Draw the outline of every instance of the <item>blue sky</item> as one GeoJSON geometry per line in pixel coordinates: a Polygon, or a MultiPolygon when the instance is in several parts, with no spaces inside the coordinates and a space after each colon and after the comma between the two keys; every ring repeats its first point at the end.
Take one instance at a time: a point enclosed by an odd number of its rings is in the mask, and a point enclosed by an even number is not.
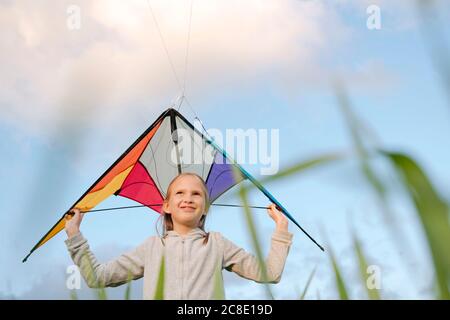
{"type": "MultiPolygon", "coordinates": [[[[272,128],[280,130],[280,167],[325,153],[350,149],[352,145],[331,81],[338,76],[347,89],[354,111],[373,131],[382,147],[409,153],[420,163],[447,200],[450,152],[447,146],[450,135],[450,105],[420,29],[420,23],[409,1],[347,1],[253,1],[240,6],[233,2],[219,2],[216,8],[196,0],[193,12],[190,54],[186,94],[199,117],[207,128],[227,129],[272,128]],[[382,26],[380,30],[368,30],[366,7],[374,2],[381,8],[382,26]]],[[[62,214],[156,118],[179,92],[150,15],[139,11],[145,1],[131,1],[128,8],[116,1],[99,1],[95,6],[83,1],[70,1],[82,9],[82,29],[70,32],[65,27],[67,2],[54,7],[48,0],[30,4],[20,1],[0,2],[0,16],[10,18],[2,20],[1,62],[2,66],[0,105],[1,160],[0,181],[1,266],[0,296],[43,298],[66,298],[70,295],[64,289],[64,270],[71,262],[63,242],[66,236],[62,233],[36,252],[25,265],[20,262],[23,256],[62,214]]],[[[319,242],[330,245],[338,258],[353,298],[365,297],[360,283],[349,231],[349,220],[357,232],[370,260],[382,268],[382,295],[390,298],[429,298],[432,294],[432,271],[424,238],[413,209],[393,177],[393,173],[383,161],[374,162],[392,191],[390,203],[413,252],[399,251],[378,207],[375,196],[359,171],[355,158],[271,184],[268,188],[319,242]],[[419,275],[412,273],[418,268],[423,272],[419,275]]],[[[136,245],[155,232],[156,214],[143,208],[129,211],[87,215],[81,229],[100,258],[109,259],[136,245]]],[[[290,225],[294,240],[282,280],[273,290],[277,298],[293,298],[303,287],[312,269],[318,268],[307,298],[337,298],[333,275],[327,255],[323,254],[294,226],[290,225]]],[[[182,74],[186,40],[187,2],[175,7],[151,0],[178,72],[182,74]]],[[[206,224],[210,230],[219,231],[236,243],[252,251],[242,211],[214,208],[206,224]]],[[[264,298],[263,287],[224,272],[228,298],[264,298]]],[[[266,253],[274,224],[263,211],[255,214],[266,253]]],[[[438,2],[442,32],[449,13],[448,3],[438,2]]],[[[100,205],[106,207],[132,203],[126,199],[113,198],[100,205]]],[[[268,203],[260,194],[253,193],[250,201],[258,206],[268,203]]],[[[193,115],[186,104],[180,111],[193,121],[193,115]]],[[[238,199],[230,193],[222,202],[237,203],[238,199]]],[[[258,166],[244,166],[258,178],[258,166]]],[[[141,296],[138,282],[133,292],[135,299],[141,296]]],[[[120,296],[120,288],[110,294],[120,296]]]]}

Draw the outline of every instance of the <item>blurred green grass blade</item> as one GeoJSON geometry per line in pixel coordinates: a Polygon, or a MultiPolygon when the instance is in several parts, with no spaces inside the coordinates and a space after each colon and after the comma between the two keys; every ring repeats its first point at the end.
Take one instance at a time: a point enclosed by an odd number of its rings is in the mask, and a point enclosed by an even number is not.
{"type": "MultiPolygon", "coordinates": [[[[267,183],[277,181],[285,178],[292,177],[294,174],[305,171],[308,169],[322,165],[333,163],[336,161],[343,159],[346,155],[344,152],[335,152],[316,157],[305,161],[300,162],[294,165],[282,170],[275,175],[269,176],[259,180],[258,183],[262,186],[267,183]]],[[[238,195],[242,200],[242,195],[253,189],[259,188],[253,183],[247,185],[241,184],[239,189],[236,191],[238,195]]],[[[237,170],[232,170],[237,180],[242,174],[237,170]]],[[[249,212],[247,209],[245,212],[249,212]]]]}
{"type": "Polygon", "coordinates": [[[165,272],[165,257],[163,256],[161,260],[161,261],[157,283],[156,291],[154,297],[155,300],[164,300],[164,292],[165,272]]]}
{"type": "Polygon", "coordinates": [[[404,154],[391,152],[380,151],[391,160],[398,172],[408,193],[412,200],[415,206],[423,228],[433,260],[440,299],[450,299],[449,287],[450,279],[450,238],[449,209],[448,204],[439,196],[428,177],[416,162],[410,157],[404,154]]]}
{"type": "Polygon", "coordinates": [[[348,300],[349,298],[345,284],[339,267],[336,260],[332,249],[331,246],[328,246],[329,250],[328,251],[329,257],[331,261],[333,268],[335,279],[336,284],[339,294],[340,299],[343,300],[348,300]]]}
{"type": "Polygon", "coordinates": [[[107,300],[108,298],[107,299],[107,294],[104,284],[103,284],[99,282],[98,282],[100,286],[98,290],[97,288],[97,296],[98,300],[107,300]]]}
{"type": "Polygon", "coordinates": [[[98,300],[107,300],[107,295],[104,284],[99,282],[101,281],[96,277],[93,264],[86,252],[81,259],[85,259],[89,268],[89,272],[88,277],[92,278],[96,288],[97,286],[98,288],[96,291],[96,295],[98,300]]]}
{"type": "Polygon", "coordinates": [[[219,262],[215,270],[214,279],[214,299],[217,300],[225,300],[224,289],[222,274],[222,270],[221,265],[219,262]]]}
{"type": "Polygon", "coordinates": [[[382,201],[385,202],[386,193],[386,189],[383,184],[378,178],[369,161],[370,157],[369,152],[364,144],[362,136],[362,131],[369,131],[363,127],[362,122],[352,111],[351,103],[342,84],[338,83],[336,85],[336,93],[339,107],[340,107],[343,114],[359,159],[362,172],[382,201]]]}
{"type": "Polygon", "coordinates": [[[339,106],[342,112],[349,131],[359,160],[361,171],[377,195],[382,205],[385,216],[388,220],[391,216],[387,203],[386,194],[387,193],[386,188],[373,169],[370,162],[370,154],[363,141],[363,131],[370,131],[362,125],[362,120],[357,118],[357,116],[353,113],[351,103],[344,87],[341,83],[336,83],[336,94],[339,106]]]}
{"type": "Polygon", "coordinates": [[[273,295],[269,286],[267,282],[268,277],[267,274],[267,270],[259,240],[258,239],[256,228],[253,219],[252,213],[249,207],[247,194],[247,190],[243,187],[240,187],[239,192],[240,197],[243,205],[247,227],[251,237],[254,250],[256,251],[256,255],[261,269],[261,274],[264,285],[266,292],[270,299],[274,299],[273,295]]]}
{"type": "Polygon", "coordinates": [[[307,160],[301,161],[288,167],[281,170],[276,174],[268,176],[259,181],[263,184],[270,183],[276,181],[286,178],[292,177],[294,175],[305,171],[311,169],[328,164],[331,164],[339,160],[343,159],[346,155],[342,152],[336,152],[334,153],[324,154],[307,160]]]}
{"type": "Polygon", "coordinates": [[[70,291],[70,299],[73,300],[78,300],[78,296],[75,289],[74,289],[70,291]]]}
{"type": "Polygon", "coordinates": [[[108,300],[106,291],[104,287],[101,287],[101,288],[97,290],[97,296],[99,300],[108,300]]]}
{"type": "Polygon", "coordinates": [[[355,234],[353,234],[353,237],[354,247],[358,258],[359,266],[360,273],[363,284],[366,289],[368,297],[371,300],[380,300],[380,297],[379,290],[375,288],[371,290],[368,286],[368,282],[369,274],[367,273],[368,267],[367,259],[366,259],[359,241],[358,240],[355,234]]]}
{"type": "Polygon", "coordinates": [[[345,286],[345,284],[341,275],[341,273],[338,266],[336,261],[334,257],[331,256],[331,257],[333,268],[335,275],[336,284],[338,289],[340,299],[343,300],[349,300],[347,290],[345,286]]]}
{"type": "Polygon", "coordinates": [[[366,180],[377,198],[380,208],[391,234],[395,240],[394,243],[400,251],[405,251],[410,255],[412,251],[401,227],[395,218],[394,214],[389,206],[387,189],[382,180],[378,177],[377,173],[373,168],[370,161],[373,155],[376,155],[376,149],[375,145],[365,146],[362,133],[371,131],[365,125],[364,127],[362,120],[357,117],[352,110],[352,106],[350,100],[342,83],[336,82],[336,94],[339,106],[342,111],[353,141],[353,144],[357,154],[361,171],[366,180]]]}
{"type": "Polygon", "coordinates": [[[419,25],[425,42],[435,69],[441,80],[442,87],[450,105],[450,65],[448,57],[450,56],[450,52],[447,41],[447,38],[445,34],[446,27],[439,18],[439,12],[436,6],[436,1],[428,0],[416,0],[416,9],[421,22],[419,25]]]}
{"type": "Polygon", "coordinates": [[[130,300],[131,292],[131,286],[132,276],[131,271],[128,271],[127,282],[127,286],[126,288],[125,295],[124,299],[126,300],[130,300]]]}
{"type": "MultiPolygon", "coordinates": [[[[325,165],[332,164],[338,161],[343,159],[349,155],[343,152],[335,152],[333,153],[325,154],[306,160],[301,161],[281,170],[276,174],[272,175],[259,179],[260,185],[265,185],[268,183],[277,182],[284,179],[291,178],[296,174],[304,172],[311,169],[325,165]]],[[[250,184],[246,186],[242,185],[241,187],[247,191],[258,188],[254,184],[250,184]]],[[[236,177],[240,177],[240,172],[234,172],[236,177]]],[[[238,188],[237,193],[240,196],[241,191],[238,188]]]]}
{"type": "Polygon", "coordinates": [[[307,282],[303,291],[299,299],[300,300],[304,300],[305,297],[311,283],[313,278],[316,271],[316,269],[315,267],[308,278],[307,282]]]}

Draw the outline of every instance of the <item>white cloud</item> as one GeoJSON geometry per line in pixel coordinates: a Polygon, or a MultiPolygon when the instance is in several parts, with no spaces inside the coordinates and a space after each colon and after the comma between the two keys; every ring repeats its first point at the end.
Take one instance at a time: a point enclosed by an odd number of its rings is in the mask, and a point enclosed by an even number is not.
{"type": "MultiPolygon", "coordinates": [[[[76,121],[88,121],[97,114],[107,117],[110,124],[117,124],[125,116],[130,117],[144,106],[159,108],[167,103],[179,92],[163,48],[146,0],[124,1],[115,0],[85,1],[61,1],[56,4],[49,0],[40,2],[16,1],[0,5],[0,59],[2,63],[0,109],[1,118],[23,129],[44,132],[64,115],[76,121]],[[70,4],[78,5],[81,10],[81,30],[67,29],[67,9],[70,4]]],[[[240,88],[269,74],[273,79],[304,79],[319,73],[321,56],[327,56],[327,50],[344,40],[348,31],[330,7],[318,1],[216,1],[196,0],[193,7],[187,90],[188,97],[203,92],[229,88],[238,83],[240,88]]],[[[152,1],[150,2],[181,82],[183,77],[190,1],[152,1]]]]}

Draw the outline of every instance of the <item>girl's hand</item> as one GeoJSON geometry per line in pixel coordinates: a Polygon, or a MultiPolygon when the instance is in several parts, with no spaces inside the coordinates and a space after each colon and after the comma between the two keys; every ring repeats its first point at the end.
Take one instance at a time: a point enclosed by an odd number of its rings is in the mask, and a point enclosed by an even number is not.
{"type": "Polygon", "coordinates": [[[275,204],[271,204],[268,208],[268,213],[271,218],[275,221],[276,225],[276,229],[279,231],[288,231],[288,221],[286,217],[282,212],[278,210],[275,204]]]}
{"type": "Polygon", "coordinates": [[[69,238],[70,238],[79,233],[80,231],[80,225],[82,221],[84,214],[77,208],[73,208],[69,213],[65,215],[65,230],[69,238]]]}

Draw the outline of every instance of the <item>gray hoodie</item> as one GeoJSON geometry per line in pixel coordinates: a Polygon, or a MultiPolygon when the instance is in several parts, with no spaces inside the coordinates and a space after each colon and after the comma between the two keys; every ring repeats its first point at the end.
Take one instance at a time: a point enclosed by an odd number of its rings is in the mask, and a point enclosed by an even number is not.
{"type": "Polygon", "coordinates": [[[89,287],[109,286],[114,287],[126,283],[128,279],[138,279],[144,276],[143,299],[154,299],[158,280],[162,257],[165,257],[165,268],[164,299],[212,299],[217,298],[217,286],[215,278],[218,274],[220,281],[221,295],[224,296],[223,287],[222,269],[234,272],[244,278],[260,282],[278,283],[280,281],[293,236],[290,232],[276,231],[272,235],[270,251],[266,259],[267,277],[264,281],[260,266],[256,257],[233,243],[217,232],[210,232],[208,243],[204,244],[205,232],[197,228],[185,235],[180,235],[175,231],[169,231],[165,239],[155,236],[151,236],[136,248],[106,263],[99,263],[94,255],[90,250],[87,240],[79,233],[65,241],[70,254],[89,287]]]}

